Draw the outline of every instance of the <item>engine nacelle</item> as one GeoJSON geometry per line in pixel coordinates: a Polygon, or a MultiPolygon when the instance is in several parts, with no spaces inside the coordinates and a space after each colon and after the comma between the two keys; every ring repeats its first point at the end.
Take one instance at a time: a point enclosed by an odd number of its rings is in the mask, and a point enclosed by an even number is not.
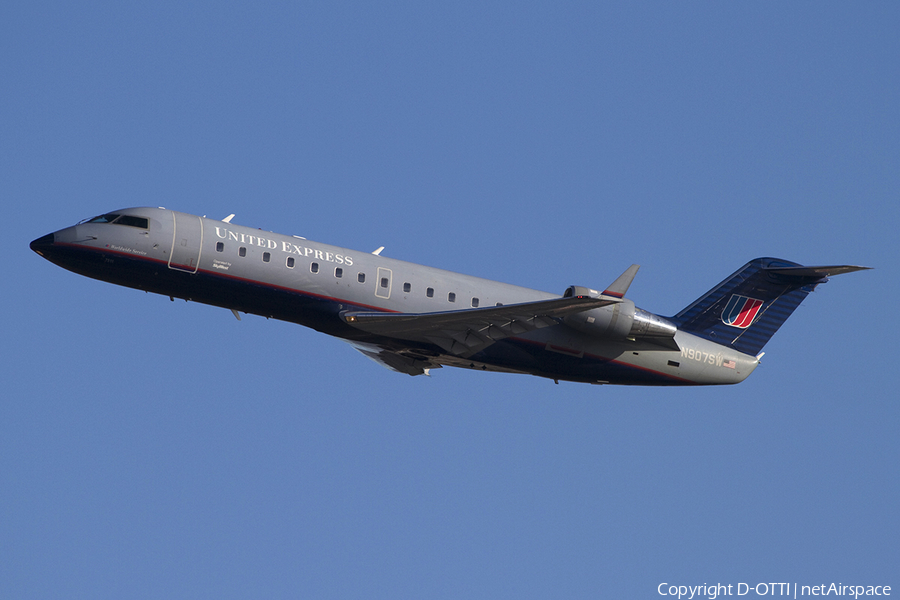
{"type": "Polygon", "coordinates": [[[628,337],[641,338],[674,338],[677,328],[675,324],[659,316],[639,308],[635,309],[633,324],[628,337]]]}
{"type": "MultiPolygon", "coordinates": [[[[639,338],[672,339],[677,331],[676,325],[657,315],[636,307],[632,301],[623,298],[621,302],[566,316],[563,321],[571,327],[594,336],[620,339],[639,338]]],[[[602,293],[582,286],[569,286],[563,297],[582,296],[599,297],[602,293]]]]}
{"type": "MultiPolygon", "coordinates": [[[[631,330],[636,309],[634,303],[624,298],[621,302],[569,315],[564,318],[564,322],[571,327],[592,335],[600,337],[626,338],[631,330]]],[[[564,297],[582,296],[599,297],[601,292],[581,286],[571,286],[564,292],[564,297]]]]}

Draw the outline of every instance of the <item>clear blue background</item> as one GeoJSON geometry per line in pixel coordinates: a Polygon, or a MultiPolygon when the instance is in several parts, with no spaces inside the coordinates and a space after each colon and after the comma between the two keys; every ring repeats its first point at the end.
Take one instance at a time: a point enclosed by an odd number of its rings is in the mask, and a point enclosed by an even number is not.
{"type": "Polygon", "coordinates": [[[625,7],[579,3],[149,3],[8,1],[0,7],[0,183],[4,228],[0,426],[0,598],[654,598],[659,584],[798,582],[900,586],[897,363],[898,231],[900,224],[900,7],[895,3],[630,3],[625,7]],[[601,387],[448,369],[417,379],[385,370],[335,339],[295,326],[128,290],[66,273],[28,250],[30,240],[113,208],[162,206],[282,232],[367,251],[386,245],[385,255],[560,293],[569,285],[605,286],[633,262],[644,265],[628,295],[648,311],[673,315],[752,257],[775,256],[807,264],[863,264],[877,269],[838,277],[812,294],[767,346],[763,365],[736,387],[671,389],[601,387]]]}

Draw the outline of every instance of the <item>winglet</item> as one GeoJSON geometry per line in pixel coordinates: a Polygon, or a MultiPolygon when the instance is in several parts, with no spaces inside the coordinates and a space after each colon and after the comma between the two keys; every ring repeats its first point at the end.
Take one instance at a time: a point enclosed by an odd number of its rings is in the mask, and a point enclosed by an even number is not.
{"type": "Polygon", "coordinates": [[[641,265],[633,264],[609,286],[604,290],[603,295],[619,298],[623,298],[636,275],[636,274],[641,265]]]}

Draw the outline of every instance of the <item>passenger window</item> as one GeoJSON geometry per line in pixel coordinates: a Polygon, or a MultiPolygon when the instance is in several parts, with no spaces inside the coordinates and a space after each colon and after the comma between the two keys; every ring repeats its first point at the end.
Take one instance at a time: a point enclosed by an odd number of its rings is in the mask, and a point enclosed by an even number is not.
{"type": "Polygon", "coordinates": [[[434,289],[430,287],[426,289],[426,296],[430,298],[432,298],[434,295],[434,289]]]}
{"type": "Polygon", "coordinates": [[[216,251],[219,252],[223,252],[224,250],[224,243],[222,242],[217,242],[216,247],[216,251]]]}
{"type": "Polygon", "coordinates": [[[403,291],[407,293],[411,291],[411,284],[407,282],[403,284],[403,291]]]}
{"type": "Polygon", "coordinates": [[[380,284],[382,288],[387,289],[389,285],[389,281],[388,278],[381,278],[380,284]]]}
{"type": "Polygon", "coordinates": [[[358,282],[360,283],[364,283],[366,278],[365,273],[360,272],[359,274],[358,272],[358,282]]]}
{"type": "Polygon", "coordinates": [[[294,257],[287,257],[286,264],[287,268],[294,268],[295,264],[295,260],[294,257]]]}
{"type": "Polygon", "coordinates": [[[334,276],[337,278],[342,278],[343,271],[342,268],[338,267],[336,267],[334,272],[334,276]]]}
{"type": "Polygon", "coordinates": [[[318,273],[319,269],[319,265],[317,262],[313,262],[310,266],[310,271],[313,273],[318,273]]]}
{"type": "Polygon", "coordinates": [[[451,291],[448,295],[448,301],[451,302],[455,302],[456,300],[456,294],[452,292],[451,291]]]}
{"type": "Polygon", "coordinates": [[[246,247],[240,247],[239,250],[239,256],[242,257],[246,257],[247,250],[246,247]]]}
{"type": "Polygon", "coordinates": [[[471,301],[471,306],[474,307],[478,307],[480,302],[478,297],[473,297],[471,301]]]}
{"type": "Polygon", "coordinates": [[[268,252],[264,252],[262,258],[264,260],[262,261],[267,263],[270,262],[271,254],[268,252]]]}

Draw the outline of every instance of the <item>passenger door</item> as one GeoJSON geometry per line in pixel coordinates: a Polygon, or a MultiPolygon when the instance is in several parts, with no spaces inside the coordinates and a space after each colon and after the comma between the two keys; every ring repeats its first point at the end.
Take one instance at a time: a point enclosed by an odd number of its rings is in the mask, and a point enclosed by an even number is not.
{"type": "Polygon", "coordinates": [[[203,230],[202,219],[196,216],[184,214],[173,211],[173,242],[168,264],[169,268],[195,274],[198,270],[203,238],[203,230]]]}

